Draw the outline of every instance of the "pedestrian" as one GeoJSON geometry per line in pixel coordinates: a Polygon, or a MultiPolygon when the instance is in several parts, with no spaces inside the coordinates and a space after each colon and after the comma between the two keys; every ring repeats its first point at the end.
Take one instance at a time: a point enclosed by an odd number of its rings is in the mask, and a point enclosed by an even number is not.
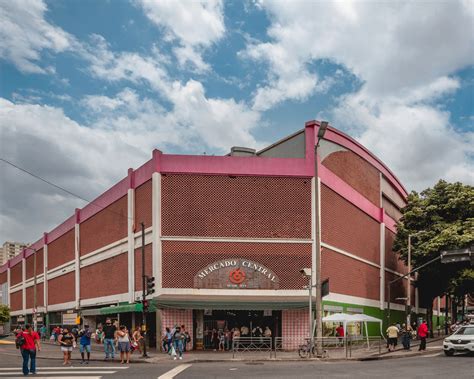
{"type": "Polygon", "coordinates": [[[399,330],[396,326],[395,324],[392,324],[386,331],[388,338],[388,351],[393,351],[397,342],[399,330]]]}
{"type": "Polygon", "coordinates": [[[141,333],[140,326],[136,326],[134,331],[132,335],[133,345],[134,343],[134,348],[138,350],[140,354],[142,353],[141,344],[142,344],[144,339],[141,333]]]}
{"type": "Polygon", "coordinates": [[[80,352],[82,360],[80,364],[85,364],[83,363],[89,364],[90,359],[91,347],[91,341],[92,333],[89,327],[89,325],[84,325],[84,328],[79,331],[80,343],[80,352]],[[85,361],[85,353],[87,353],[87,361],[85,361]]]}
{"type": "Polygon", "coordinates": [[[45,325],[42,325],[40,329],[41,339],[41,341],[45,341],[46,339],[46,335],[47,329],[45,325]]]}
{"type": "Polygon", "coordinates": [[[103,330],[102,324],[99,324],[97,329],[96,330],[95,336],[95,340],[97,344],[103,344],[104,335],[103,330]]]}
{"type": "Polygon", "coordinates": [[[221,328],[218,332],[218,337],[219,341],[218,348],[219,351],[224,351],[225,349],[225,337],[224,333],[222,329],[221,328]]]}
{"type": "Polygon", "coordinates": [[[428,333],[428,329],[427,325],[426,320],[423,320],[423,321],[418,328],[417,334],[420,339],[420,342],[419,351],[423,351],[426,350],[426,340],[428,333]]]}
{"type": "Polygon", "coordinates": [[[175,353],[174,360],[176,360],[178,356],[181,361],[183,358],[183,345],[185,337],[181,330],[182,329],[178,326],[177,326],[174,333],[173,334],[172,338],[173,346],[175,350],[175,353]]]}
{"type": "Polygon", "coordinates": [[[19,331],[17,335],[17,340],[23,360],[22,369],[24,375],[26,376],[30,373],[32,374],[36,374],[36,352],[41,350],[40,338],[37,332],[33,331],[30,324],[26,324],[24,331],[19,331]],[[30,361],[30,366],[28,369],[28,364],[30,361]]]}
{"type": "Polygon", "coordinates": [[[171,353],[172,335],[169,327],[166,327],[164,336],[163,337],[163,350],[164,352],[169,354],[171,353]]]}
{"type": "Polygon", "coordinates": [[[53,330],[54,340],[55,344],[58,340],[59,336],[61,333],[61,328],[58,326],[56,326],[53,330]]]}
{"type": "Polygon", "coordinates": [[[217,351],[219,342],[218,332],[217,329],[214,328],[212,331],[212,340],[213,350],[216,351],[217,351]]]}
{"type": "Polygon", "coordinates": [[[336,335],[338,338],[338,343],[342,345],[341,346],[343,345],[344,337],[344,328],[342,323],[340,323],[338,327],[336,329],[336,335]]]}
{"type": "Polygon", "coordinates": [[[62,335],[61,333],[58,338],[58,342],[61,347],[61,351],[63,352],[63,356],[64,360],[63,365],[71,364],[71,356],[73,348],[74,347],[76,346],[76,341],[74,335],[72,334],[66,326],[62,331],[62,335]]]}
{"type": "Polygon", "coordinates": [[[185,337],[184,342],[183,351],[186,352],[187,350],[187,345],[191,342],[191,338],[189,333],[186,328],[185,325],[181,325],[181,330],[185,337]]]}
{"type": "Polygon", "coordinates": [[[226,327],[224,332],[225,346],[225,350],[230,350],[231,343],[232,339],[232,332],[227,328],[226,327]]]}
{"type": "Polygon", "coordinates": [[[410,346],[412,335],[412,330],[411,326],[404,323],[402,325],[401,334],[402,340],[402,344],[404,348],[404,350],[410,350],[410,346]]]}
{"type": "Polygon", "coordinates": [[[125,363],[129,364],[130,358],[130,351],[131,349],[129,333],[127,328],[123,325],[122,324],[117,332],[118,340],[118,346],[120,353],[121,364],[125,363]],[[124,359],[126,359],[126,362],[124,362],[124,359]]]}
{"type": "Polygon", "coordinates": [[[105,326],[103,328],[104,337],[103,338],[105,357],[104,361],[105,360],[109,359],[109,356],[113,361],[114,360],[115,352],[115,347],[116,333],[117,329],[115,325],[113,325],[110,318],[108,318],[107,317],[105,326]]]}

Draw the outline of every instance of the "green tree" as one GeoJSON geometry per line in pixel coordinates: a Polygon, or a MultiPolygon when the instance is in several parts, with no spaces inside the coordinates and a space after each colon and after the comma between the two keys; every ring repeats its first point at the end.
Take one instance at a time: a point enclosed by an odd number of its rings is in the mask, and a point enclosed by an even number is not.
{"type": "MultiPolygon", "coordinates": [[[[398,223],[398,228],[393,250],[400,253],[400,258],[407,264],[408,252],[408,236],[412,234],[412,267],[417,267],[440,255],[440,251],[467,247],[474,244],[474,187],[457,182],[451,183],[441,180],[432,188],[428,188],[421,193],[413,192],[408,196],[408,203],[402,211],[402,216],[398,223]]],[[[473,281],[469,280],[474,274],[468,263],[442,264],[439,260],[420,270],[416,285],[419,289],[421,306],[427,308],[427,319],[432,332],[432,306],[434,298],[448,292],[455,292],[460,295],[459,291],[466,293],[473,292],[473,281]]]]}
{"type": "Polygon", "coordinates": [[[6,305],[0,304],[0,323],[5,323],[9,321],[10,319],[10,310],[8,306],[6,305]]]}

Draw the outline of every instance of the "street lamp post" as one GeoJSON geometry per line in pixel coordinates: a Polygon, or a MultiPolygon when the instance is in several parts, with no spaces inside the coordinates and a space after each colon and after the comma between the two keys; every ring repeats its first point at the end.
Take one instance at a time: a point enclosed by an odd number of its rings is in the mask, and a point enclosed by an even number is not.
{"type": "Polygon", "coordinates": [[[321,211],[319,177],[318,166],[319,166],[318,153],[320,142],[323,138],[328,127],[328,121],[322,121],[319,127],[315,149],[315,178],[316,182],[315,189],[315,217],[316,235],[314,236],[316,248],[316,271],[315,269],[316,281],[316,334],[318,338],[317,351],[318,357],[322,352],[322,345],[321,341],[322,333],[322,303],[321,280],[321,242],[320,230],[321,221],[320,219],[321,211]]]}
{"type": "Polygon", "coordinates": [[[304,268],[300,270],[300,272],[303,276],[304,277],[308,279],[308,286],[307,286],[309,293],[309,329],[308,334],[310,346],[311,347],[310,351],[312,351],[312,339],[313,341],[312,334],[313,325],[312,308],[312,289],[313,289],[311,269],[309,268],[304,268]]]}

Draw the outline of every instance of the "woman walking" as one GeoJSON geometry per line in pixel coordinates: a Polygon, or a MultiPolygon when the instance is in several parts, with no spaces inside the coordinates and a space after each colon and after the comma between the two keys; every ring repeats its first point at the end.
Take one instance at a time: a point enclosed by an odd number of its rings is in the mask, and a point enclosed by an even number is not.
{"type": "Polygon", "coordinates": [[[143,342],[143,337],[141,333],[140,326],[136,326],[134,331],[132,335],[132,338],[135,349],[139,351],[140,355],[142,352],[141,345],[143,342]]]}
{"type": "Polygon", "coordinates": [[[121,364],[125,364],[124,359],[126,359],[126,363],[129,364],[130,356],[130,350],[131,350],[129,333],[127,328],[123,325],[121,325],[117,333],[118,339],[118,345],[120,353],[121,364]]]}
{"type": "Polygon", "coordinates": [[[63,328],[62,334],[60,334],[58,338],[58,342],[61,347],[61,351],[63,352],[63,356],[64,360],[63,365],[70,365],[71,363],[71,358],[72,350],[76,345],[75,337],[74,336],[69,330],[66,326],[65,328],[63,328]]]}

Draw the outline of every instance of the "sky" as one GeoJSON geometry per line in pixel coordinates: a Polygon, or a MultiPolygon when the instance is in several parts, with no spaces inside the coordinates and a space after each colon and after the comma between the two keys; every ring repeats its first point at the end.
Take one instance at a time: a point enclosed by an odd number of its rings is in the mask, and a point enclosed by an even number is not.
{"type": "MultiPolygon", "coordinates": [[[[408,190],[422,190],[442,179],[474,185],[474,0],[406,2],[370,1],[319,2],[303,1],[258,1],[42,0],[0,0],[0,156],[87,199],[93,199],[127,174],[128,167],[136,168],[151,158],[153,148],[176,154],[226,154],[232,145],[260,148],[304,127],[305,120],[326,120],[362,143],[392,169],[408,190]]],[[[0,240],[35,241],[86,203],[0,162],[0,240]]]]}

